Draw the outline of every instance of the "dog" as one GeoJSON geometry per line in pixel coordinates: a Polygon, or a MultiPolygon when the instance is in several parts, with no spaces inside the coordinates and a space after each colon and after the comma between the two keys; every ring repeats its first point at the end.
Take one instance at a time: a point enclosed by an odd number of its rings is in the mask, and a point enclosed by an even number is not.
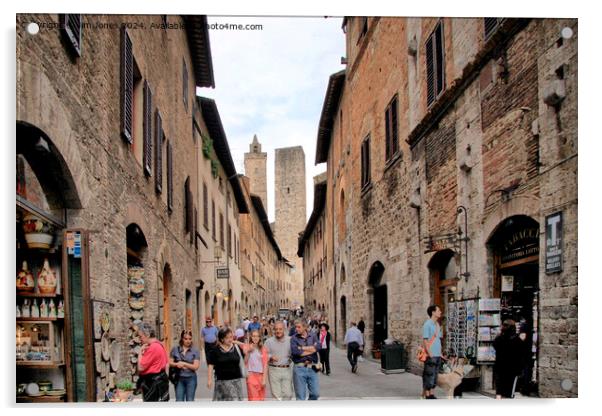
{"type": "Polygon", "coordinates": [[[451,358],[448,363],[451,371],[438,374],[436,385],[445,391],[447,399],[453,399],[455,388],[459,385],[466,374],[470,373],[474,366],[466,364],[467,360],[463,358],[461,359],[451,358]]]}

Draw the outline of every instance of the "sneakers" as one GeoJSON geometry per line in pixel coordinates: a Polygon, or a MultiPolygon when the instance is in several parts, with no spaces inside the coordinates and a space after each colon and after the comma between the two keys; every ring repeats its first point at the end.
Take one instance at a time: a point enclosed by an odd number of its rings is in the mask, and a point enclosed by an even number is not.
{"type": "Polygon", "coordinates": [[[438,399],[433,395],[429,395],[431,396],[427,396],[426,399],[438,399]]]}
{"type": "Polygon", "coordinates": [[[352,373],[356,373],[357,371],[357,364],[354,364],[352,367],[352,373]]]}

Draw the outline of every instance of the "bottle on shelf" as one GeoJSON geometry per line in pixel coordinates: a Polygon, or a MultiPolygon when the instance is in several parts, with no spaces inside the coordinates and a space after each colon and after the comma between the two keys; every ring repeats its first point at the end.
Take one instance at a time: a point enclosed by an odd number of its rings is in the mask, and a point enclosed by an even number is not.
{"type": "Polygon", "coordinates": [[[58,305],[57,312],[57,317],[60,318],[64,318],[64,305],[62,300],[60,300],[58,305]]]}
{"type": "Polygon", "coordinates": [[[25,298],[21,309],[21,316],[25,318],[29,318],[31,316],[30,305],[30,300],[27,298],[25,298]]]}
{"type": "Polygon", "coordinates": [[[49,317],[48,316],[48,307],[46,301],[46,299],[42,299],[39,309],[39,311],[40,317],[45,318],[49,317]]]}
{"type": "Polygon", "coordinates": [[[35,298],[32,302],[31,313],[31,317],[34,318],[39,318],[40,316],[40,310],[36,300],[35,298]]]}
{"type": "Polygon", "coordinates": [[[57,317],[56,306],[54,302],[54,299],[51,298],[49,302],[48,309],[48,317],[52,318],[56,318],[57,317]]]}

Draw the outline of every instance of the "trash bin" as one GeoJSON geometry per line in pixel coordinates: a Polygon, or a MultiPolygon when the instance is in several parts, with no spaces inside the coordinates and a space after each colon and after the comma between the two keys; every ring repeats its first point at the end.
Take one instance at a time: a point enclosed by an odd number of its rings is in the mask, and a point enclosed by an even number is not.
{"type": "Polygon", "coordinates": [[[404,345],[398,342],[394,342],[389,344],[384,344],[381,348],[381,371],[386,374],[401,373],[405,372],[404,363],[404,345]]]}

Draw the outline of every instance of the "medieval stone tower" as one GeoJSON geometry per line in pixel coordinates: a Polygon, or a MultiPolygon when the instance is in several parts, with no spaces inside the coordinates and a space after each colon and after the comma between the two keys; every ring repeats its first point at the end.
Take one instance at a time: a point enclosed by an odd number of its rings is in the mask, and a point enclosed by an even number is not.
{"type": "Polygon", "coordinates": [[[283,255],[296,267],[292,277],[294,283],[292,293],[293,301],[303,305],[303,280],[302,259],[297,256],[298,242],[298,235],[304,230],[306,222],[306,186],[305,155],[302,146],[275,149],[275,236],[283,255]]]}
{"type": "Polygon", "coordinates": [[[254,135],[252,143],[250,145],[250,151],[244,154],[245,175],[250,178],[250,188],[252,193],[260,197],[266,210],[268,209],[267,190],[267,175],[266,171],[267,157],[267,153],[261,151],[261,144],[258,142],[257,135],[254,135]]]}

